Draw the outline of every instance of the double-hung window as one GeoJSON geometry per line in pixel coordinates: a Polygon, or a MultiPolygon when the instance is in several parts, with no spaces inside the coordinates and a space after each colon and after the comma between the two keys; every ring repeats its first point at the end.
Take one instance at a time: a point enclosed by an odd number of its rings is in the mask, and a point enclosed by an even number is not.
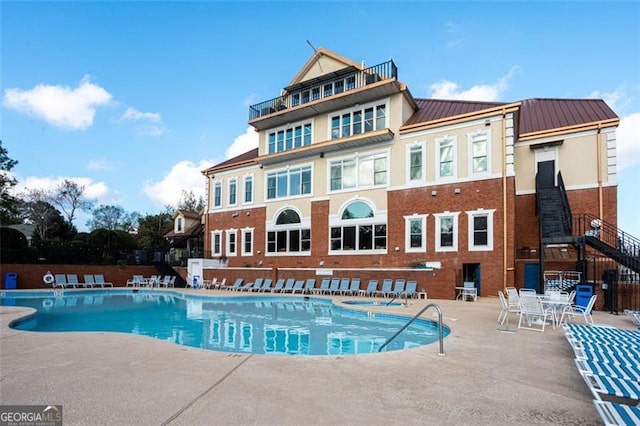
{"type": "Polygon", "coordinates": [[[425,179],[425,143],[416,142],[414,144],[407,146],[407,182],[423,182],[425,179]]]}
{"type": "Polygon", "coordinates": [[[468,251],[493,251],[493,215],[496,209],[486,210],[480,209],[473,211],[467,211],[469,227],[468,232],[468,251]]]}
{"type": "Polygon", "coordinates": [[[214,188],[213,205],[214,208],[220,208],[222,205],[222,182],[218,181],[217,180],[214,184],[214,188]]]}
{"type": "Polygon", "coordinates": [[[418,215],[417,214],[410,216],[405,216],[405,252],[426,252],[426,221],[427,215],[418,215]]]}
{"type": "Polygon", "coordinates": [[[236,256],[237,254],[237,229],[230,229],[226,231],[227,240],[226,241],[226,255],[229,256],[236,256]]]}
{"type": "Polygon", "coordinates": [[[446,213],[434,214],[436,223],[436,240],[435,249],[437,252],[458,251],[458,220],[459,212],[452,213],[448,212],[444,212],[446,213]]]}
{"type": "Polygon", "coordinates": [[[229,180],[229,201],[228,199],[229,206],[233,206],[237,204],[237,178],[233,178],[229,180]]]}
{"type": "Polygon", "coordinates": [[[268,153],[272,154],[277,152],[281,152],[309,145],[312,143],[312,124],[308,122],[293,125],[289,127],[270,132],[267,137],[268,149],[268,153]]]}
{"type": "Polygon", "coordinates": [[[456,175],[456,145],[457,137],[445,137],[440,139],[436,140],[437,152],[437,168],[438,178],[445,179],[454,178],[456,175]]]}
{"type": "Polygon", "coordinates": [[[249,256],[253,255],[253,240],[254,228],[246,228],[242,230],[242,250],[241,252],[242,256],[249,256]]]}
{"type": "Polygon", "coordinates": [[[216,230],[212,231],[211,232],[211,255],[212,257],[217,256],[221,256],[222,254],[222,231],[216,230]]]}
{"type": "Polygon", "coordinates": [[[248,175],[244,177],[244,204],[249,204],[253,202],[253,177],[252,175],[248,175]]]}
{"type": "Polygon", "coordinates": [[[470,175],[478,174],[482,174],[490,172],[490,130],[486,130],[468,134],[468,140],[470,157],[469,161],[470,167],[470,175]]]}

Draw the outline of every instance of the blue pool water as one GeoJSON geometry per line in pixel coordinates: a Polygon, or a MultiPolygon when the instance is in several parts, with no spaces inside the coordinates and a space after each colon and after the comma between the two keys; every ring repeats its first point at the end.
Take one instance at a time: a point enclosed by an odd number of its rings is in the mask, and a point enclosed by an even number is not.
{"type": "MultiPolygon", "coordinates": [[[[148,336],[182,345],[219,351],[261,354],[302,355],[333,355],[377,352],[381,345],[407,322],[408,318],[402,316],[358,311],[335,306],[328,300],[319,298],[264,296],[230,297],[226,298],[185,295],[172,291],[89,290],[66,292],[62,295],[51,292],[0,292],[0,304],[32,307],[38,310],[36,315],[10,324],[15,329],[35,331],[102,331],[132,333],[148,336]]],[[[399,350],[429,344],[438,340],[437,326],[432,321],[418,320],[398,336],[384,351],[399,350]]]]}
{"type": "Polygon", "coordinates": [[[374,301],[353,300],[355,301],[347,301],[341,302],[348,305],[365,306],[399,306],[402,304],[399,302],[392,302],[381,300],[383,301],[372,300],[374,301]]]}

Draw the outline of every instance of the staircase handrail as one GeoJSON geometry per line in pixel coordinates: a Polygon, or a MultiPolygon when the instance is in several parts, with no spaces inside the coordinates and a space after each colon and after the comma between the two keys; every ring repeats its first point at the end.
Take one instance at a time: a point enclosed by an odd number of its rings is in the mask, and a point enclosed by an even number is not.
{"type": "Polygon", "coordinates": [[[574,235],[585,236],[596,236],[603,242],[614,248],[620,249],[632,247],[636,248],[635,254],[640,250],[640,240],[632,235],[621,230],[614,225],[599,218],[592,214],[586,213],[573,215],[575,227],[573,229],[574,235]]]}
{"type": "Polygon", "coordinates": [[[568,222],[568,230],[565,230],[569,232],[573,229],[573,219],[571,210],[566,190],[562,176],[560,170],[557,174],[557,185],[560,191],[561,196],[562,200],[562,205],[564,214],[568,222]]]}

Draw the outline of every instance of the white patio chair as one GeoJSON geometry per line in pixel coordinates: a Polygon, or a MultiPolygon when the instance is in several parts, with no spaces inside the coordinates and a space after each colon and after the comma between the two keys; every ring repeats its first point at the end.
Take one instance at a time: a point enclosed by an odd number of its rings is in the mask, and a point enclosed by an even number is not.
{"type": "Polygon", "coordinates": [[[523,295],[520,299],[520,314],[518,326],[518,329],[526,329],[536,331],[544,332],[545,327],[548,319],[552,321],[552,325],[555,329],[555,322],[553,319],[551,308],[544,308],[541,300],[537,296],[523,295]],[[526,326],[523,325],[523,320],[526,322],[526,326]],[[537,329],[536,325],[540,325],[541,327],[537,329]]]}
{"type": "Polygon", "coordinates": [[[501,303],[501,311],[498,318],[498,323],[503,324],[507,319],[509,313],[519,313],[521,309],[517,306],[510,306],[503,292],[502,291],[498,291],[499,298],[501,303]]]}

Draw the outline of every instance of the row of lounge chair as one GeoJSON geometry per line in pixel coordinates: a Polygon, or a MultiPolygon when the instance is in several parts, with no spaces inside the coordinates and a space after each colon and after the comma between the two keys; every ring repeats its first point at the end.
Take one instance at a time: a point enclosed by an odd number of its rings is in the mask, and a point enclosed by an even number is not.
{"type": "Polygon", "coordinates": [[[216,279],[210,282],[205,282],[200,288],[210,288],[237,291],[266,292],[276,293],[342,295],[373,297],[373,296],[390,297],[400,297],[413,298],[417,297],[417,282],[412,280],[408,281],[401,279],[384,279],[380,286],[377,280],[370,280],[365,288],[361,289],[361,280],[357,278],[323,278],[317,286],[314,278],[305,280],[287,279],[281,278],[277,280],[258,278],[253,282],[245,282],[241,277],[231,285],[225,285],[226,281],[219,284],[216,279]]]}
{"type": "Polygon", "coordinates": [[[80,282],[77,274],[54,274],[54,282],[51,284],[53,288],[63,288],[74,287],[72,288],[85,287],[83,288],[98,286],[103,288],[108,286],[113,287],[112,282],[106,282],[102,274],[84,274],[84,281],[80,282]]]}
{"type": "Polygon", "coordinates": [[[594,404],[597,411],[605,425],[640,425],[640,351],[640,331],[620,329],[606,326],[564,324],[565,336],[574,350],[576,366],[594,397],[594,404]]]}
{"type": "Polygon", "coordinates": [[[175,285],[176,276],[172,275],[164,275],[164,277],[160,275],[153,275],[147,279],[142,275],[133,275],[131,279],[127,280],[126,287],[166,287],[164,288],[174,287],[175,285]]]}

